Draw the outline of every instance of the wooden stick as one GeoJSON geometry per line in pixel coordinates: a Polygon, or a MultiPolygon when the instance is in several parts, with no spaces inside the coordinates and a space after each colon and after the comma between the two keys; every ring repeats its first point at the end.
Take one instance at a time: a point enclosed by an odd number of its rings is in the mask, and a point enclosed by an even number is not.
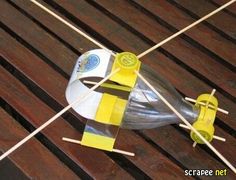
{"type": "Polygon", "coordinates": [[[209,143],[194,127],[178,112],[163,96],[147,81],[138,71],[135,71],[135,72],[138,76],[153,92],[169,107],[184,123],[198,136],[220,159],[235,173],[236,173],[236,169],[235,168],[224,156],[209,143]]]}
{"type": "Polygon", "coordinates": [[[209,97],[208,98],[207,102],[206,103],[206,109],[208,109],[209,104],[212,97],[215,93],[216,91],[217,90],[213,89],[209,97]]]}
{"type": "Polygon", "coordinates": [[[204,117],[209,107],[209,104],[211,99],[216,91],[214,88],[211,93],[206,102],[206,107],[205,105],[206,110],[204,111],[204,115],[203,115],[204,117]]]}
{"type": "Polygon", "coordinates": [[[213,138],[220,141],[225,142],[227,140],[224,138],[219,136],[213,135],[213,138]]]}
{"type": "Polygon", "coordinates": [[[151,52],[157,48],[161,46],[174,38],[188,30],[201,22],[205,20],[213,15],[217,13],[228,6],[235,2],[236,0],[232,0],[218,8],[210,13],[206,15],[205,16],[198,20],[186,27],[169,37],[152,47],[148,49],[142,53],[137,56],[139,58],[140,58],[151,52]]]}
{"type": "Polygon", "coordinates": [[[112,151],[118,153],[130,156],[135,156],[135,154],[131,152],[126,151],[117,149],[113,149],[112,151]]]}
{"type": "Polygon", "coordinates": [[[73,106],[78,104],[80,103],[90,96],[91,92],[101,85],[103,83],[120,70],[119,68],[107,76],[95,85],[90,89],[89,89],[87,93],[83,95],[67,106],[51,118],[39,127],[36,129],[30,134],[23,139],[11,148],[3,154],[0,157],[0,161],[13,152],[22,145],[46,127],[54,121],[59,117],[73,106]]]}
{"type": "MultiPolygon", "coordinates": [[[[186,100],[190,102],[196,103],[197,101],[194,99],[187,97],[185,97],[185,101],[186,100]]],[[[216,109],[216,110],[225,114],[229,114],[229,112],[223,109],[219,108],[216,109]]],[[[206,104],[202,102],[198,102],[198,104],[203,105],[205,106],[206,104]]],[[[215,107],[210,104],[209,103],[209,107],[215,109],[215,107]]]]}
{"type": "MultiPolygon", "coordinates": [[[[224,138],[219,136],[213,135],[213,138],[224,142],[227,140],[224,138]]],[[[191,130],[189,127],[183,124],[179,124],[179,126],[186,129],[191,130]]]]}
{"type": "Polygon", "coordinates": [[[65,137],[62,137],[62,140],[68,142],[69,142],[77,144],[81,144],[81,141],[69,138],[65,137]]]}
{"type": "Polygon", "coordinates": [[[194,142],[192,146],[195,148],[197,144],[197,142],[194,142]]]}
{"type": "Polygon", "coordinates": [[[84,84],[88,84],[93,85],[97,83],[93,81],[89,81],[85,80],[83,82],[84,84]]]}
{"type": "Polygon", "coordinates": [[[105,50],[111,54],[111,55],[115,56],[115,53],[110,50],[100,43],[85,33],[80,30],[70,23],[59,16],[41,4],[35,0],[29,0],[33,3],[48,13],[53,16],[60,21],[78,33],[87,39],[92,42],[99,47],[105,50]]]}
{"type": "MultiPolygon", "coordinates": [[[[89,81],[85,80],[83,82],[84,84],[88,84],[93,85],[97,83],[93,81],[89,81]]],[[[150,92],[148,90],[134,89],[136,90],[132,90],[132,91],[141,92],[148,92],[146,93],[150,92]]],[[[127,91],[130,91],[129,89],[131,88],[127,88],[126,92],[127,91]]],[[[116,89],[120,89],[118,88],[113,88],[116,89]]],[[[115,86],[119,86],[121,85],[117,85],[115,86]]],[[[124,88],[123,86],[122,88],[124,88]]]]}
{"type": "MultiPolygon", "coordinates": [[[[112,152],[114,152],[126,155],[131,156],[135,156],[135,154],[127,151],[117,149],[113,149],[112,152]]],[[[63,137],[62,140],[65,141],[77,144],[80,144],[81,146],[81,141],[69,138],[63,137]]]]}

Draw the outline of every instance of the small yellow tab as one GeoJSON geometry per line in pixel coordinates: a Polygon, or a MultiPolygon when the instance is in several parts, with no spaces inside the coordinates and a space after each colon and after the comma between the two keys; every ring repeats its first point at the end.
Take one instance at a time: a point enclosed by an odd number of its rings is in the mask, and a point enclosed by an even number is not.
{"type": "MultiPolygon", "coordinates": [[[[195,105],[196,106],[201,109],[198,117],[196,121],[194,122],[193,126],[206,140],[210,142],[213,138],[214,132],[214,126],[213,126],[215,118],[218,105],[218,103],[217,99],[213,96],[209,99],[210,94],[201,94],[197,99],[197,101],[195,105]],[[209,107],[203,106],[205,105],[200,105],[199,102],[207,103],[207,101],[208,99],[210,104],[215,107],[214,109],[209,107]]],[[[192,130],[191,133],[191,138],[196,142],[200,144],[204,144],[204,143],[192,130]]]]}
{"type": "Polygon", "coordinates": [[[141,64],[141,62],[140,62],[135,54],[128,52],[123,52],[116,55],[115,60],[112,67],[112,73],[115,69],[120,68],[120,71],[111,77],[110,80],[111,80],[120,84],[123,85],[130,87],[134,87],[134,86],[136,82],[137,76],[134,71],[139,71],[141,64]]]}
{"type": "Polygon", "coordinates": [[[87,132],[85,132],[83,133],[83,137],[81,143],[81,144],[87,146],[100,149],[104,150],[111,151],[113,150],[114,142],[115,144],[115,139],[113,138],[103,136],[87,132]]]}
{"type": "Polygon", "coordinates": [[[100,86],[103,87],[113,89],[124,91],[129,92],[131,92],[132,89],[129,87],[118,85],[114,84],[104,83],[100,86]]]}

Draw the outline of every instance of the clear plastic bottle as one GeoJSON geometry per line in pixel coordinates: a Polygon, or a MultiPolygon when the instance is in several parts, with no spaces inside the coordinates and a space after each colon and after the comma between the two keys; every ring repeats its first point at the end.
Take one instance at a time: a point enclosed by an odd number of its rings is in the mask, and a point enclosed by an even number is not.
{"type": "MultiPolygon", "coordinates": [[[[138,78],[127,99],[127,104],[124,113],[121,128],[134,129],[146,129],[158,127],[170,124],[179,123],[180,121],[178,117],[163,103],[155,93],[151,90],[138,78]]],[[[69,103],[73,102],[77,98],[82,94],[87,92],[89,88],[87,85],[83,83],[83,79],[89,78],[91,79],[102,78],[111,72],[114,61],[114,57],[104,50],[98,49],[89,51],[80,56],[76,64],[66,91],[66,97],[69,103]]],[[[199,113],[199,108],[185,101],[170,83],[146,65],[142,64],[139,71],[154,87],[161,94],[191,123],[195,121],[199,113]]],[[[80,115],[88,119],[95,119],[96,112],[102,97],[102,92],[94,91],[89,98],[80,105],[73,107],[80,115]]]]}

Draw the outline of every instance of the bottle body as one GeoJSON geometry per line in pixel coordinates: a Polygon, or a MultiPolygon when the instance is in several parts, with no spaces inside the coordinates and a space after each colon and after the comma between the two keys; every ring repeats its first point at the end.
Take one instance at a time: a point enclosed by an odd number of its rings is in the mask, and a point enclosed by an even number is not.
{"type": "MultiPolygon", "coordinates": [[[[124,116],[123,122],[121,127],[131,129],[149,129],[166,125],[170,124],[179,123],[180,121],[178,117],[169,109],[155,93],[142,82],[142,80],[138,78],[135,86],[132,90],[130,94],[126,109],[124,116]]],[[[191,104],[185,101],[182,97],[174,88],[169,82],[160,76],[150,68],[146,65],[142,65],[140,69],[140,74],[142,74],[154,88],[172,104],[178,112],[180,112],[191,124],[195,121],[199,113],[199,109],[191,104]]]]}

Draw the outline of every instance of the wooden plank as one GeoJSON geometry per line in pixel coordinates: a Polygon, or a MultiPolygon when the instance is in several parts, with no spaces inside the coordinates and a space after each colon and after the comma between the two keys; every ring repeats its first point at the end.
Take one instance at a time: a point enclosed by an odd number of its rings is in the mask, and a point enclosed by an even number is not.
{"type": "MultiPolygon", "coordinates": [[[[204,156],[200,156],[202,157],[202,160],[204,160],[204,156]]],[[[207,155],[203,153],[201,153],[204,155],[207,155]]],[[[214,164],[213,162],[212,165],[214,164]]],[[[124,137],[126,137],[125,135],[124,137]]],[[[174,137],[174,136],[173,135],[173,137],[174,137]]],[[[132,149],[132,148],[131,147],[131,149],[132,149]]],[[[211,161],[212,163],[212,160],[211,161]]],[[[199,164],[200,164],[200,163],[199,162],[199,164]]],[[[209,165],[209,164],[208,163],[208,165],[209,165]]],[[[222,167],[222,166],[221,165],[221,167],[222,167]]]]}
{"type": "MultiPolygon", "coordinates": [[[[39,27],[35,26],[31,27],[32,23],[26,24],[30,21],[26,21],[22,20],[20,24],[17,23],[16,19],[20,18],[23,16],[19,13],[14,13],[18,11],[15,8],[11,7],[11,5],[4,1],[1,1],[1,7],[5,10],[1,14],[1,21],[6,24],[11,28],[15,29],[17,32],[17,30],[21,30],[21,32],[27,33],[33,30],[36,33],[32,34],[30,33],[27,40],[31,39],[31,45],[38,48],[38,50],[44,49],[44,52],[47,58],[51,59],[55,58],[57,60],[58,64],[58,65],[69,68],[68,64],[71,64],[67,61],[71,61],[69,60],[74,59],[78,56],[74,53],[71,53],[71,51],[68,51],[67,47],[59,45],[57,44],[60,44],[58,40],[54,40],[50,35],[46,34],[45,33],[43,37],[38,35],[36,32],[41,33],[39,32],[43,33],[39,27]],[[54,57],[50,56],[50,52],[54,52],[55,56],[54,57]],[[45,37],[48,41],[42,41],[45,37]],[[13,15],[10,15],[12,11],[13,15]],[[65,56],[67,60],[66,62],[65,60],[65,56]],[[34,40],[33,42],[32,40],[33,38],[34,40]],[[6,20],[9,19],[10,21],[6,20]]],[[[26,34],[22,34],[23,37],[26,34]]]]}
{"type": "MultiPolygon", "coordinates": [[[[44,63],[39,59],[29,52],[25,50],[14,42],[5,32],[1,32],[2,38],[5,45],[4,47],[1,47],[3,51],[2,53],[8,62],[18,69],[22,72],[46,92],[57,101],[64,106],[67,104],[64,97],[64,91],[66,88],[66,80],[61,78],[61,76],[50,68],[44,63]],[[35,63],[30,63],[33,59],[35,63]],[[10,46],[10,49],[6,48],[10,46]]],[[[152,178],[155,178],[161,176],[168,176],[171,178],[176,176],[185,178],[183,172],[182,174],[182,169],[176,165],[150,145],[145,141],[136,135],[131,131],[121,131],[120,134],[121,138],[117,142],[117,146],[127,150],[133,150],[136,155],[135,157],[126,157],[133,163],[142,170],[149,176],[152,178]],[[139,149],[144,149],[146,153],[141,156],[140,155],[139,149]],[[160,161],[161,165],[157,162],[159,158],[164,160],[160,161]],[[164,172],[163,166],[168,167],[164,172]],[[158,165],[153,166],[154,161],[158,165]],[[125,140],[129,136],[129,141],[125,140]],[[173,172],[170,175],[169,171],[173,172]]],[[[107,160],[101,160],[103,158],[99,156],[100,151],[76,145],[65,143],[68,149],[63,149],[64,152],[71,152],[71,147],[78,148],[76,149],[83,151],[83,153],[87,152],[87,155],[81,155],[78,157],[85,157],[82,159],[78,159],[81,161],[86,161],[84,166],[80,161],[80,166],[84,169],[89,172],[93,170],[97,166],[106,167],[110,166],[106,164],[110,162],[107,160]],[[100,161],[104,162],[106,165],[97,165],[100,161]],[[91,162],[91,157],[98,157],[96,159],[92,159],[96,162],[91,162]],[[99,153],[96,155],[91,156],[92,152],[99,153]],[[91,163],[93,165],[91,168],[91,163]],[[87,149],[92,150],[88,151],[87,149]],[[87,157],[88,155],[90,159],[87,157]]],[[[78,133],[72,132],[63,132],[63,135],[59,135],[54,132],[53,137],[55,136],[59,137],[64,136],[73,138],[77,139],[81,139],[81,135],[78,135],[78,133]]],[[[62,129],[64,131],[65,127],[55,127],[53,128],[59,131],[62,129]]],[[[59,144],[62,142],[57,142],[57,146],[62,147],[66,146],[63,144],[59,144]]],[[[32,105],[32,109],[42,105],[32,105]]],[[[109,168],[106,170],[113,174],[114,172],[109,168]]],[[[106,177],[108,172],[104,172],[102,175],[106,177]]],[[[48,131],[52,131],[50,127],[44,132],[48,131]]],[[[93,174],[98,171],[91,173],[92,176],[97,177],[93,174]]],[[[48,119],[44,117],[40,117],[40,118],[48,119]]],[[[19,107],[15,107],[16,109],[19,107]]],[[[26,109],[29,107],[25,107],[26,109]]]]}
{"type": "MultiPolygon", "coordinates": [[[[70,169],[61,162],[50,152],[37,140],[34,137],[25,147],[21,149],[16,153],[10,156],[11,162],[15,164],[23,173],[31,179],[79,179],[79,177],[74,174],[70,169]]],[[[4,152],[26,136],[29,133],[22,127],[17,123],[17,121],[10,116],[1,108],[0,111],[0,141],[1,151],[4,152]]]]}
{"type": "MultiPolygon", "coordinates": [[[[129,33],[123,28],[119,26],[114,22],[110,21],[108,17],[105,16],[98,11],[82,1],[77,4],[73,1],[69,3],[64,4],[63,1],[59,3],[64,7],[71,13],[80,20],[85,22],[92,27],[95,31],[100,33],[104,35],[107,39],[114,43],[122,49],[136,53],[137,51],[141,52],[141,51],[150,47],[133,35],[129,33]],[[114,30],[116,33],[115,35],[114,30]]],[[[185,94],[191,97],[195,97],[200,94],[204,92],[211,92],[211,87],[203,83],[191,74],[174,63],[168,58],[162,54],[158,52],[153,52],[152,54],[143,58],[143,62],[149,65],[161,75],[171,82],[174,86],[185,94]]],[[[235,115],[234,109],[235,105],[232,101],[224,97],[219,93],[216,94],[220,101],[220,104],[224,104],[224,108],[229,110],[231,113],[227,116],[220,114],[219,113],[219,117],[223,119],[224,123],[228,124],[235,129],[236,125],[233,120],[235,115]]]]}
{"type": "MultiPolygon", "coordinates": [[[[99,48],[91,42],[87,40],[83,37],[79,35],[73,30],[54,18],[54,17],[49,15],[43,10],[39,8],[29,1],[19,0],[10,0],[12,1],[8,1],[12,6],[16,5],[24,10],[30,14],[32,20],[36,23],[37,19],[41,25],[49,31],[50,31],[65,42],[71,42],[67,44],[69,45],[80,53],[83,53],[91,49],[99,48]]],[[[72,24],[74,24],[74,23],[67,20],[72,24]]]]}
{"type": "MultiPolygon", "coordinates": [[[[236,19],[226,13],[223,12],[225,11],[221,11],[207,20],[206,21],[217,28],[222,31],[233,39],[236,40],[235,35],[236,28],[234,24],[236,23],[236,19]],[[224,19],[223,21],[221,20],[224,19]]],[[[216,7],[209,2],[202,0],[194,1],[190,3],[188,0],[178,0],[174,2],[176,2],[191,12],[200,17],[201,17],[216,9],[216,7]]]]}
{"type": "MultiPolygon", "coordinates": [[[[236,79],[236,75],[231,71],[217,62],[212,58],[203,53],[196,48],[187,43],[183,39],[177,38],[163,46],[163,48],[179,59],[181,61],[189,66],[193,69],[198,71],[198,73],[203,75],[209,80],[213,82],[232,95],[236,95],[236,89],[232,87],[231,82],[236,79]],[[205,65],[206,60],[208,63],[206,67],[206,63],[205,65]],[[222,74],[224,74],[224,78],[222,78],[222,74]],[[222,85],[226,85],[223,87],[222,85]]],[[[151,41],[157,42],[161,42],[161,37],[168,36],[165,34],[170,34],[169,30],[157,24],[153,19],[137,10],[135,7],[129,5],[128,1],[116,1],[116,6],[113,5],[114,2],[108,1],[100,0],[96,2],[106,9],[112,14],[116,15],[118,17],[134,29],[138,31],[151,41]],[[127,16],[126,11],[121,10],[126,9],[131,14],[136,14],[138,18],[134,18],[131,16],[127,16]],[[145,27],[150,26],[150,29],[145,27]],[[157,32],[159,32],[157,37],[157,32]]],[[[95,2],[92,3],[95,4],[95,2]]]]}
{"type": "Polygon", "coordinates": [[[29,177],[26,175],[16,166],[7,158],[5,159],[0,164],[0,169],[1,169],[0,173],[0,177],[4,177],[6,179],[14,179],[29,180],[29,177]],[[15,173],[12,173],[13,172],[15,173]]]}
{"type": "MultiPolygon", "coordinates": [[[[204,47],[208,49],[221,58],[230,64],[236,66],[236,58],[231,56],[232,54],[235,50],[235,44],[220,36],[219,34],[202,24],[199,24],[190,30],[185,32],[186,36],[187,35],[200,44],[204,47]],[[222,49],[223,47],[224,51],[222,49]]],[[[159,1],[159,3],[158,4],[151,1],[153,3],[147,3],[147,1],[143,0],[137,0],[136,2],[142,6],[143,6],[151,12],[164,20],[179,30],[189,25],[195,21],[196,20],[187,15],[183,12],[165,1],[159,1]]],[[[221,20],[221,16],[218,16],[216,13],[217,18],[221,20]]]]}

